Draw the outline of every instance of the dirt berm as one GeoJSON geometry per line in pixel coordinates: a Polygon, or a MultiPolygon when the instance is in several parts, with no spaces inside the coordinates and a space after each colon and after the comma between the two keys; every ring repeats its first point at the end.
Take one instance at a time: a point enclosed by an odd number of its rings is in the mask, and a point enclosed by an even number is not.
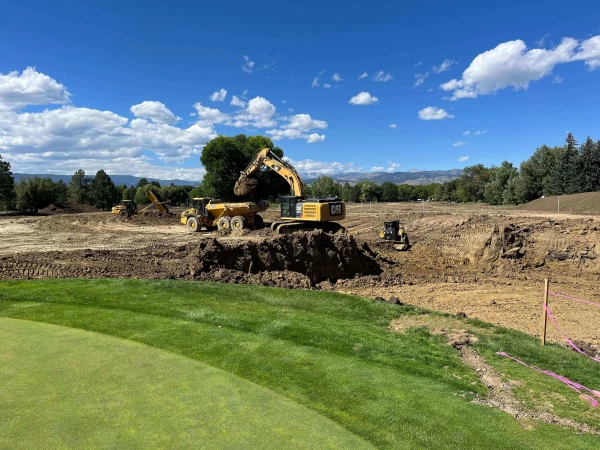
{"type": "Polygon", "coordinates": [[[357,275],[381,274],[380,267],[368,245],[363,243],[357,243],[354,238],[343,233],[330,234],[319,231],[304,233],[297,233],[256,241],[220,241],[215,238],[201,242],[198,247],[198,265],[195,269],[196,273],[213,271],[217,268],[240,271],[246,273],[256,273],[266,271],[289,271],[303,274],[316,284],[326,280],[333,281],[344,278],[351,278],[357,275]]]}

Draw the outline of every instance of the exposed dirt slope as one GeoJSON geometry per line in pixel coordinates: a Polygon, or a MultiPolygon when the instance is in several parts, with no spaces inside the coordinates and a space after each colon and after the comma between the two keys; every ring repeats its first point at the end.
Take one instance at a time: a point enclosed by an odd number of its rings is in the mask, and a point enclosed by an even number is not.
{"type": "Polygon", "coordinates": [[[590,192],[588,193],[575,194],[569,195],[553,196],[537,199],[519,206],[520,210],[568,213],[577,214],[600,214],[600,192],[590,192]]]}

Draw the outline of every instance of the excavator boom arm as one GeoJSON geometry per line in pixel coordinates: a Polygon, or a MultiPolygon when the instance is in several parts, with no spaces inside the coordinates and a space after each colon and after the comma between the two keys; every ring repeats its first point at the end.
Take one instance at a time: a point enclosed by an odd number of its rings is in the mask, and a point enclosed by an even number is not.
{"type": "Polygon", "coordinates": [[[240,187],[249,176],[263,166],[267,166],[281,176],[287,181],[291,188],[294,196],[298,197],[305,198],[304,188],[301,177],[293,166],[281,159],[269,149],[265,148],[259,152],[253,161],[241,173],[240,177],[236,183],[234,190],[237,195],[244,194],[240,187]]]}

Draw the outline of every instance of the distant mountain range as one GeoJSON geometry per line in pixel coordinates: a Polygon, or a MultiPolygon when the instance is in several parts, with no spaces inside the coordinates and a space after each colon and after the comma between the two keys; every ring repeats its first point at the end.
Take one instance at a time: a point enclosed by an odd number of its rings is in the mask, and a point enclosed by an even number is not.
{"type": "MultiPolygon", "coordinates": [[[[427,184],[448,182],[461,176],[463,171],[460,169],[425,171],[413,170],[406,172],[373,172],[367,173],[355,172],[351,172],[333,175],[331,177],[342,183],[347,182],[353,184],[362,181],[372,181],[378,184],[385,182],[392,182],[398,184],[420,185],[427,184]]],[[[309,177],[304,180],[308,185],[317,178],[313,175],[312,177],[309,177]]]]}
{"type": "MultiPolygon", "coordinates": [[[[356,172],[343,173],[332,175],[334,179],[341,183],[347,182],[354,184],[360,181],[372,181],[378,184],[389,181],[398,184],[421,185],[435,183],[442,183],[450,181],[461,176],[463,170],[459,169],[428,171],[413,170],[406,172],[372,172],[368,173],[356,172]]],[[[17,183],[22,178],[37,176],[43,178],[50,178],[55,182],[61,180],[68,183],[73,175],[39,174],[12,173],[17,183]]],[[[129,175],[109,175],[116,186],[124,184],[128,186],[136,185],[141,178],[129,175]]],[[[172,183],[177,186],[188,185],[198,185],[201,181],[191,181],[175,179],[173,180],[165,180],[150,178],[147,177],[148,182],[157,181],[162,185],[169,185],[172,183]]],[[[310,184],[317,178],[318,174],[302,174],[305,183],[310,184]]]]}
{"type": "MultiPolygon", "coordinates": [[[[72,175],[40,174],[35,174],[13,173],[16,182],[18,183],[21,178],[24,178],[37,176],[41,178],[50,178],[55,182],[61,180],[67,183],[71,180],[72,175]]],[[[109,175],[115,185],[121,185],[125,184],[127,186],[136,185],[142,177],[138,177],[129,175],[109,175]]],[[[161,185],[169,185],[172,183],[177,186],[190,185],[197,186],[201,181],[189,181],[176,179],[172,180],[164,180],[145,177],[149,182],[158,181],[161,185]]]]}

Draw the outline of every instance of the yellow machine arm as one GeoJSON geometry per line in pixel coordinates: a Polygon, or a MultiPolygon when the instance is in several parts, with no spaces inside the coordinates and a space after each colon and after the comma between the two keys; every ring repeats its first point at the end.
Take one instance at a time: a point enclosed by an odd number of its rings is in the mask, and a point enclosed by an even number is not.
{"type": "Polygon", "coordinates": [[[294,196],[298,197],[305,198],[304,187],[300,176],[294,167],[280,158],[267,147],[259,152],[254,160],[241,173],[240,177],[236,183],[234,190],[237,195],[244,193],[237,188],[246,180],[246,178],[263,166],[267,166],[285,179],[289,184],[292,190],[294,196]]]}

